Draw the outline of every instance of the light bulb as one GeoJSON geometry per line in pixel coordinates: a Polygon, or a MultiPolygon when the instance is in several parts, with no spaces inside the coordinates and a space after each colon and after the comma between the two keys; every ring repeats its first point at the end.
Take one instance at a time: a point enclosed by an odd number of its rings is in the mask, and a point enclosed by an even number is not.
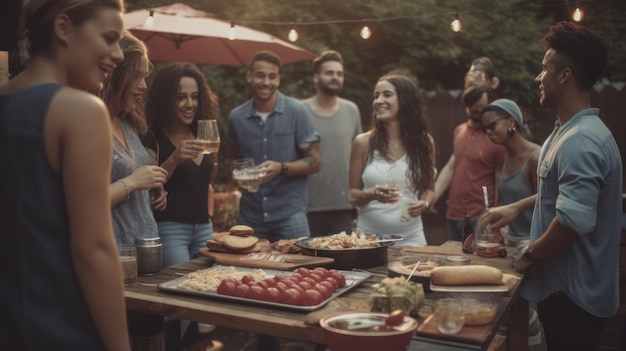
{"type": "Polygon", "coordinates": [[[454,16],[454,18],[450,25],[451,30],[456,33],[460,32],[462,28],[462,24],[459,18],[458,11],[455,11],[454,16]]]}
{"type": "Polygon", "coordinates": [[[360,36],[364,39],[368,39],[371,37],[372,33],[370,29],[366,24],[365,27],[364,25],[360,31],[360,36]]]}
{"type": "Polygon", "coordinates": [[[231,40],[235,40],[236,38],[235,26],[234,22],[231,22],[230,28],[228,34],[228,39],[231,40]]]}
{"type": "Polygon", "coordinates": [[[577,22],[583,21],[582,20],[584,16],[584,13],[578,6],[574,11],[572,15],[572,19],[577,22]]]}
{"type": "Polygon", "coordinates": [[[298,32],[294,29],[291,29],[288,34],[288,39],[292,42],[296,42],[298,40],[299,36],[298,32]]]}
{"type": "Polygon", "coordinates": [[[144,24],[144,26],[148,28],[152,28],[154,24],[154,11],[150,10],[152,11],[149,11],[149,15],[146,20],[144,24]]]}

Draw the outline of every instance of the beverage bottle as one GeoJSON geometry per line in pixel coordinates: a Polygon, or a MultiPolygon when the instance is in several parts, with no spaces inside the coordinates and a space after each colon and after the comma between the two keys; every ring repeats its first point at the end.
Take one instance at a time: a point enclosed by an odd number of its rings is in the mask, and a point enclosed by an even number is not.
{"type": "Polygon", "coordinates": [[[467,212],[464,218],[464,222],[461,235],[462,239],[462,251],[465,253],[473,253],[474,249],[473,245],[474,239],[474,231],[472,226],[470,217],[467,212]]]}

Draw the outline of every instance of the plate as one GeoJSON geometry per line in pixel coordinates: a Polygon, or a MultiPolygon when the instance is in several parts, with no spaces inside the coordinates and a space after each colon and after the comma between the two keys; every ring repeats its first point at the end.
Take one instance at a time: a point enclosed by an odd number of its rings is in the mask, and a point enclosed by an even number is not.
{"type": "Polygon", "coordinates": [[[519,282],[520,278],[512,274],[504,273],[503,275],[502,284],[498,285],[467,285],[459,286],[437,285],[430,282],[430,287],[431,291],[440,292],[457,292],[461,293],[490,292],[507,292],[513,289],[519,282]]]}
{"type": "MultiPolygon", "coordinates": [[[[187,275],[170,281],[157,284],[160,290],[198,296],[238,302],[250,303],[252,304],[303,311],[313,311],[319,309],[327,304],[331,300],[340,295],[352,289],[371,277],[371,274],[364,272],[343,271],[339,270],[346,278],[346,285],[337,289],[331,296],[318,305],[308,306],[300,306],[245,298],[219,294],[214,290],[206,291],[192,290],[178,287],[181,283],[187,280],[187,275]]],[[[287,272],[278,270],[264,269],[267,278],[280,274],[287,276],[287,272]]],[[[250,272],[253,268],[233,266],[239,272],[250,272]]],[[[224,269],[230,266],[216,265],[206,270],[224,269]]]]}
{"type": "MultiPolygon", "coordinates": [[[[403,256],[389,263],[387,267],[390,276],[394,277],[397,276],[404,276],[405,278],[409,276],[413,268],[418,261],[425,263],[431,261],[439,266],[445,265],[446,260],[445,256],[429,255],[412,255],[410,256],[403,256]]],[[[430,270],[420,270],[418,266],[418,270],[411,276],[411,280],[422,284],[425,292],[430,292],[430,270]]]]}

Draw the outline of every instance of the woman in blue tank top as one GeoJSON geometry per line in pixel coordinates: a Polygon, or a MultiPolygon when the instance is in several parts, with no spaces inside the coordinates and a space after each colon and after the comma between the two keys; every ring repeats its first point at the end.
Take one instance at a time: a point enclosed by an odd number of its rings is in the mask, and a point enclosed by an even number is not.
{"type": "Polygon", "coordinates": [[[0,162],[3,168],[0,174],[0,222],[4,225],[1,232],[0,259],[2,263],[0,297],[0,350],[130,350],[125,313],[121,271],[112,228],[109,193],[112,147],[107,110],[101,100],[87,91],[95,92],[101,90],[103,81],[123,58],[118,42],[123,30],[122,14],[124,6],[122,0],[41,0],[26,2],[23,12],[30,58],[26,69],[0,88],[0,162]]]}

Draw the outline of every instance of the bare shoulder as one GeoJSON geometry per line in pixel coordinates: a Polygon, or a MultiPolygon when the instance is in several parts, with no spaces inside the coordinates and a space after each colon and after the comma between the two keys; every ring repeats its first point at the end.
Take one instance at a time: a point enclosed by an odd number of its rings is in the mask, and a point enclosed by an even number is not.
{"type": "Polygon", "coordinates": [[[63,124],[81,125],[86,127],[94,123],[95,121],[104,119],[108,121],[108,112],[105,105],[101,99],[94,95],[86,92],[70,88],[63,88],[55,96],[51,102],[48,116],[51,122],[63,124]]]}
{"type": "Polygon", "coordinates": [[[353,143],[353,147],[363,147],[367,148],[369,144],[370,136],[371,138],[371,134],[368,130],[368,132],[362,133],[356,136],[353,143]]]}

